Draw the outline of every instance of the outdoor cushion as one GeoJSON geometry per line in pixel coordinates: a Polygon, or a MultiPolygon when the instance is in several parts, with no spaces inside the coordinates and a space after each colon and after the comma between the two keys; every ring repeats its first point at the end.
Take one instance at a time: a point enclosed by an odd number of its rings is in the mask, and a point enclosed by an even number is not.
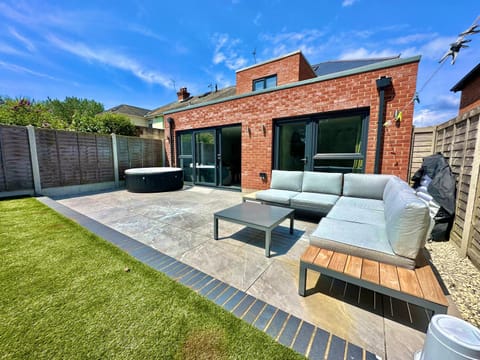
{"type": "Polygon", "coordinates": [[[272,170],[272,174],[270,187],[271,189],[284,190],[294,191],[298,192],[302,191],[302,187],[303,173],[302,171],[290,171],[276,170],[272,170]]]}
{"type": "Polygon", "coordinates": [[[327,216],[327,218],[362,223],[370,224],[385,227],[385,221],[384,212],[379,210],[366,209],[362,208],[347,206],[341,206],[335,205],[330,211],[327,216]]]}
{"type": "Polygon", "coordinates": [[[286,205],[290,205],[290,199],[300,193],[293,191],[285,190],[271,189],[260,191],[256,193],[256,199],[268,202],[272,202],[281,204],[286,205]]]}
{"type": "Polygon", "coordinates": [[[382,200],[370,199],[363,198],[349,197],[342,196],[337,202],[335,206],[344,206],[353,207],[361,209],[368,209],[382,211],[384,210],[384,204],[382,200]]]}
{"type": "Polygon", "coordinates": [[[303,177],[302,190],[303,192],[318,193],[341,195],[342,185],[342,177],[343,177],[341,173],[333,173],[313,172],[305,171],[303,177]]]}
{"type": "Polygon", "coordinates": [[[385,203],[385,218],[387,234],[393,251],[398,255],[414,259],[417,257],[419,250],[423,247],[426,240],[427,232],[430,227],[430,219],[428,206],[413,193],[406,190],[401,190],[396,192],[396,196],[388,197],[385,203]]]}
{"type": "Polygon", "coordinates": [[[408,191],[412,193],[416,192],[415,191],[414,189],[410,187],[407,183],[396,176],[392,176],[388,181],[385,187],[383,194],[383,200],[385,201],[389,201],[388,197],[393,196],[399,191],[408,191]]]}
{"type": "Polygon", "coordinates": [[[353,197],[367,198],[381,200],[383,199],[383,194],[386,184],[393,175],[365,174],[359,174],[351,173],[344,175],[343,195],[353,197]]]}
{"type": "Polygon", "coordinates": [[[335,204],[339,197],[338,195],[325,194],[305,192],[302,192],[292,197],[290,203],[291,207],[306,210],[310,210],[324,214],[328,213],[332,208],[335,204]]]}
{"type": "Polygon", "coordinates": [[[388,241],[385,228],[379,226],[332,219],[327,218],[323,218],[310,238],[310,244],[326,249],[390,264],[411,269],[415,268],[415,260],[396,255],[393,251],[388,241]]]}

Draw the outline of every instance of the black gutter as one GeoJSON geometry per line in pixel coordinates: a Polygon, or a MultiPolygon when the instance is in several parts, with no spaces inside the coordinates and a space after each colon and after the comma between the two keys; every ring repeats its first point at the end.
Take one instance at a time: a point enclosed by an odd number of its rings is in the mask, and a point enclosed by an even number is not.
{"type": "Polygon", "coordinates": [[[170,140],[169,139],[170,144],[170,167],[174,167],[174,128],[175,124],[174,123],[174,119],[168,116],[167,121],[169,125],[169,130],[170,136],[169,134],[170,140]]]}
{"type": "Polygon", "coordinates": [[[383,130],[385,106],[385,92],[386,88],[390,87],[392,83],[391,78],[383,76],[376,80],[377,91],[379,91],[379,105],[378,118],[377,135],[376,150],[375,159],[374,174],[380,174],[381,157],[383,146],[383,130]]]}

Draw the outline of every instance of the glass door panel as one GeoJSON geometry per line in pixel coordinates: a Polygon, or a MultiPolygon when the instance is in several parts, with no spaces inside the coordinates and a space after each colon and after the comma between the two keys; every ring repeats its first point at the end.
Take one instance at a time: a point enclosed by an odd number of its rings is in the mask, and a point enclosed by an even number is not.
{"type": "Polygon", "coordinates": [[[216,157],[215,140],[216,134],[215,130],[206,130],[204,131],[194,132],[195,154],[195,162],[194,166],[195,182],[197,183],[211,185],[216,185],[216,157]]]}
{"type": "Polygon", "coordinates": [[[183,134],[180,134],[178,139],[179,147],[179,163],[184,172],[184,181],[189,182],[193,182],[193,163],[192,140],[192,133],[187,133],[183,134]]]}
{"type": "Polygon", "coordinates": [[[220,166],[220,186],[226,186],[241,187],[241,126],[230,126],[219,129],[220,145],[220,151],[218,155],[220,166]]]}
{"type": "Polygon", "coordinates": [[[306,122],[298,122],[294,123],[286,123],[280,124],[277,128],[278,131],[277,144],[276,148],[278,149],[277,160],[277,164],[276,168],[280,170],[304,170],[307,162],[306,149],[306,122]]]}

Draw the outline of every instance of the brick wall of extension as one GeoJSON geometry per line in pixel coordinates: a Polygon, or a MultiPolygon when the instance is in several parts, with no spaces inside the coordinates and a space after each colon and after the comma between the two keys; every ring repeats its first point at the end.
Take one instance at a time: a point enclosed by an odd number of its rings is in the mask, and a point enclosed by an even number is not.
{"type": "MultiPolygon", "coordinates": [[[[271,173],[273,159],[273,126],[276,119],[335,111],[366,108],[370,110],[365,168],[366,173],[374,173],[377,132],[377,126],[379,103],[379,96],[376,86],[376,79],[385,76],[392,78],[392,87],[386,94],[386,119],[393,119],[395,110],[403,110],[403,120],[396,125],[384,128],[384,135],[381,165],[381,173],[394,174],[406,180],[409,162],[413,116],[413,104],[411,100],[415,92],[418,61],[396,66],[323,81],[315,82],[226,101],[206,106],[176,112],[168,115],[175,119],[175,131],[238,124],[242,125],[242,152],[241,156],[242,180],[242,191],[248,191],[268,188],[269,180],[264,183],[259,177],[259,172],[271,173]]],[[[167,134],[169,129],[165,128],[167,134]]]]}
{"type": "Polygon", "coordinates": [[[459,116],[471,110],[480,106],[480,76],[478,76],[462,89],[460,105],[459,112],[459,116]]]}

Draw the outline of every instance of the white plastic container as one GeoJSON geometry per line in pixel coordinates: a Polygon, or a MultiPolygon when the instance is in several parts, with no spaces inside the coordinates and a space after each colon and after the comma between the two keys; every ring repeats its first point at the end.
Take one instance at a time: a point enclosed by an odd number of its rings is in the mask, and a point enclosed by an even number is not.
{"type": "Polygon", "coordinates": [[[431,320],[428,329],[423,349],[415,353],[414,360],[460,360],[469,359],[480,360],[480,330],[471,324],[461,319],[448,315],[435,315],[431,320]]]}

